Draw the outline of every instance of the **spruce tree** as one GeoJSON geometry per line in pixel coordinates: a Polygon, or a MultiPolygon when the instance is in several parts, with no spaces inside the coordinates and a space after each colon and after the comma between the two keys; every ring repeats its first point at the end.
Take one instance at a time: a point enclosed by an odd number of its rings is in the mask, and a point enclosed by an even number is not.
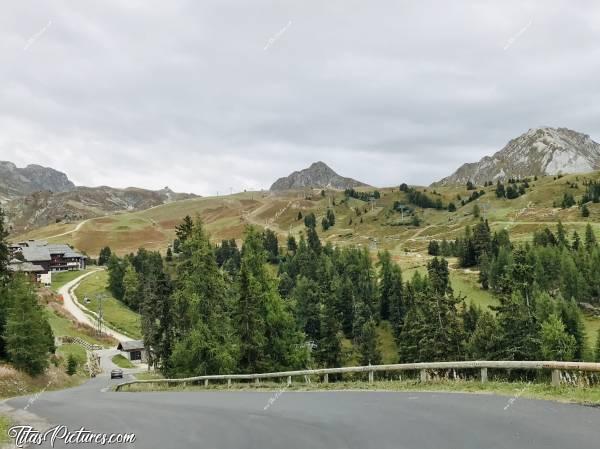
{"type": "Polygon", "coordinates": [[[101,266],[106,265],[110,258],[112,254],[110,247],[106,246],[105,247],[101,249],[99,255],[97,263],[101,266]]]}
{"type": "Polygon", "coordinates": [[[48,331],[49,327],[43,310],[38,303],[37,298],[32,286],[24,276],[15,276],[9,285],[8,293],[11,306],[9,311],[3,336],[5,341],[8,358],[15,368],[22,370],[33,376],[43,373],[48,365],[48,359],[50,344],[48,331]]]}
{"type": "Polygon", "coordinates": [[[359,341],[359,349],[361,365],[376,365],[381,364],[381,353],[379,349],[379,338],[377,332],[377,328],[375,320],[371,318],[363,324],[358,341],[359,341]]]}
{"type": "Polygon", "coordinates": [[[500,352],[501,338],[501,331],[495,318],[489,311],[484,311],[478,318],[473,331],[470,335],[467,345],[469,357],[473,360],[497,360],[500,352]]]}
{"type": "MultiPolygon", "coordinates": [[[[177,287],[173,295],[173,318],[175,342],[169,362],[171,371],[177,376],[189,376],[205,374],[220,374],[235,371],[238,355],[237,350],[238,346],[230,319],[229,292],[217,264],[212,246],[199,218],[192,226],[188,235],[182,244],[182,256],[177,273],[177,287]]],[[[258,241],[262,248],[260,236],[258,241]]]]}
{"type": "Polygon", "coordinates": [[[5,343],[2,337],[4,335],[6,319],[10,306],[9,296],[7,291],[7,285],[9,278],[8,266],[9,260],[9,251],[6,239],[8,234],[5,229],[5,221],[3,209],[0,206],[0,360],[6,357],[5,343]]]}
{"type": "Polygon", "coordinates": [[[70,376],[71,376],[75,374],[77,370],[77,361],[73,355],[74,354],[69,354],[67,361],[67,366],[66,373],[70,376]]]}
{"type": "Polygon", "coordinates": [[[556,314],[552,314],[541,326],[541,352],[544,360],[568,361],[573,360],[575,350],[576,342],[574,337],[566,332],[565,326],[556,314]]]}
{"type": "Polygon", "coordinates": [[[316,342],[320,338],[321,324],[321,305],[322,293],[319,284],[315,281],[300,275],[296,283],[296,286],[292,292],[291,297],[296,306],[296,316],[300,329],[303,330],[309,340],[316,342]]]}
{"type": "Polygon", "coordinates": [[[320,365],[327,368],[332,367],[338,367],[342,366],[341,325],[340,327],[340,320],[336,308],[336,299],[334,294],[326,294],[323,305],[321,309],[321,314],[320,323],[321,327],[320,332],[320,338],[318,344],[318,358],[320,365]]]}
{"type": "Polygon", "coordinates": [[[123,277],[123,302],[130,308],[135,311],[139,311],[139,278],[137,273],[132,265],[127,262],[125,270],[123,277]]]}
{"type": "Polygon", "coordinates": [[[287,249],[289,253],[294,254],[296,253],[297,249],[297,243],[293,235],[289,235],[287,241],[287,249]]]}
{"type": "Polygon", "coordinates": [[[378,266],[379,270],[378,291],[380,310],[380,318],[383,320],[389,320],[390,316],[390,299],[391,291],[393,287],[392,270],[393,263],[389,251],[386,250],[378,254],[378,266]]]}
{"type": "Polygon", "coordinates": [[[585,247],[588,252],[590,252],[597,244],[595,235],[592,227],[589,223],[586,225],[585,236],[585,247]]]}
{"type": "Polygon", "coordinates": [[[240,367],[243,372],[254,372],[273,371],[297,368],[306,363],[307,356],[302,337],[286,304],[279,295],[274,282],[265,266],[266,256],[260,236],[253,228],[249,227],[246,232],[242,255],[239,284],[239,297],[236,304],[234,315],[235,326],[239,338],[240,356],[240,367]]]}

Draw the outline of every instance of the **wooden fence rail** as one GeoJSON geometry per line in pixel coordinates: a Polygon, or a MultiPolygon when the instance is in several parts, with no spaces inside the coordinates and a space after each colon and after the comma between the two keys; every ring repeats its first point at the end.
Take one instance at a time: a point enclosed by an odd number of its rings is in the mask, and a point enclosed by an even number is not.
{"type": "Polygon", "coordinates": [[[379,365],[316,369],[254,374],[241,374],[209,375],[185,378],[137,380],[121,383],[116,386],[117,392],[124,386],[136,384],[161,383],[171,384],[176,383],[191,383],[203,381],[206,386],[210,380],[226,381],[230,385],[233,380],[254,380],[257,384],[262,379],[278,379],[287,378],[287,383],[291,384],[292,378],[302,376],[322,376],[325,383],[329,382],[329,374],[369,373],[369,383],[374,381],[374,372],[387,372],[420,371],[420,381],[425,382],[430,379],[429,370],[448,370],[479,369],[481,382],[487,382],[488,376],[488,369],[514,370],[518,369],[533,370],[550,370],[552,374],[552,385],[560,385],[562,371],[600,372],[600,363],[567,362],[547,361],[463,361],[461,362],[441,362],[379,365]]]}

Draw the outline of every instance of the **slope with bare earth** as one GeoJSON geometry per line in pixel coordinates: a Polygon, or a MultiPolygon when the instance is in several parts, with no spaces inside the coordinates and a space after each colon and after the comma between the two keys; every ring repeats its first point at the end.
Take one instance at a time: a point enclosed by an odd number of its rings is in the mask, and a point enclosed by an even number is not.
{"type": "Polygon", "coordinates": [[[72,222],[123,212],[143,210],[171,202],[195,197],[195,195],[176,193],[167,188],[157,191],[135,188],[117,189],[104,186],[100,187],[76,187],[66,192],[39,191],[11,200],[5,206],[9,226],[15,233],[32,231],[37,228],[55,224],[64,225],[68,231],[72,222]]]}

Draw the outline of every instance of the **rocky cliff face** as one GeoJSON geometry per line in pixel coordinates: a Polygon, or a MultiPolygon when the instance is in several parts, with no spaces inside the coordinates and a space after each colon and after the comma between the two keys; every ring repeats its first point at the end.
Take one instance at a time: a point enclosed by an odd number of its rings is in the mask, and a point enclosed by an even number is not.
{"type": "Polygon", "coordinates": [[[561,173],[582,173],[600,169],[600,145],[594,141],[587,135],[564,128],[541,127],[532,129],[511,141],[502,149],[492,156],[486,156],[478,162],[464,164],[453,174],[432,185],[442,185],[463,184],[470,180],[477,184],[512,177],[520,178],[538,175],[551,175],[561,173]]]}
{"type": "Polygon", "coordinates": [[[74,189],[75,185],[68,179],[67,175],[54,169],[37,165],[29,165],[24,168],[18,168],[15,164],[5,161],[0,161],[0,200],[6,200],[30,194],[37,191],[67,192],[74,189]]]}
{"type": "Polygon", "coordinates": [[[176,193],[167,188],[157,191],[135,188],[119,189],[102,186],[100,187],[75,187],[72,191],[56,193],[45,190],[11,200],[4,205],[6,211],[9,227],[12,233],[16,234],[54,223],[79,221],[85,219],[109,215],[116,212],[142,210],[174,201],[196,197],[196,195],[176,193]]]}
{"type": "Polygon", "coordinates": [[[270,190],[275,191],[290,190],[308,188],[326,188],[342,190],[367,185],[363,183],[350,178],[343,177],[339,175],[324,163],[319,161],[314,163],[308,168],[294,172],[288,176],[280,178],[271,186],[270,190]]]}

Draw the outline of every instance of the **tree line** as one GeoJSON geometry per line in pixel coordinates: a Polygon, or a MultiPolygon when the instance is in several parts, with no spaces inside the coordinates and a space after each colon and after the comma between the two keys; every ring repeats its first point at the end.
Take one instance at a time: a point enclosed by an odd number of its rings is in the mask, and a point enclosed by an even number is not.
{"type": "Polygon", "coordinates": [[[45,312],[38,302],[34,286],[25,275],[18,273],[10,273],[8,267],[10,254],[7,242],[8,233],[5,227],[5,215],[0,207],[0,359],[9,362],[16,368],[34,376],[43,373],[49,364],[50,355],[55,352],[54,337],[45,312]]]}
{"type": "MultiPolygon", "coordinates": [[[[277,247],[277,258],[269,257],[269,249],[278,236],[247,227],[241,249],[230,239],[214,247],[199,219],[189,220],[177,228],[180,250],[172,264],[167,264],[158,253],[140,252],[128,262],[137,276],[138,308],[141,314],[144,338],[151,362],[171,376],[273,371],[313,367],[335,367],[346,363],[377,364],[382,362],[379,328],[381,321],[389,322],[399,349],[397,358],[401,362],[415,362],[481,359],[506,360],[532,360],[541,358],[561,360],[580,360],[591,357],[580,312],[572,296],[548,283],[537,282],[535,266],[527,263],[526,246],[513,246],[504,231],[490,236],[488,225],[483,221],[457,241],[446,243],[452,250],[462,254],[460,263],[479,264],[483,280],[499,299],[499,305],[490,310],[483,310],[455,294],[450,279],[448,262],[442,257],[431,258],[424,274],[417,272],[407,281],[388,251],[380,252],[374,262],[366,249],[355,247],[341,248],[322,243],[312,220],[298,239],[290,235],[284,248],[277,247]],[[352,342],[353,353],[344,350],[344,340],[352,342]],[[133,263],[136,257],[146,263],[133,263]]],[[[536,243],[528,248],[550,248],[536,243]]],[[[111,279],[116,268],[116,264],[109,269],[111,279]]],[[[580,251],[588,251],[584,241],[580,251]]]]}

